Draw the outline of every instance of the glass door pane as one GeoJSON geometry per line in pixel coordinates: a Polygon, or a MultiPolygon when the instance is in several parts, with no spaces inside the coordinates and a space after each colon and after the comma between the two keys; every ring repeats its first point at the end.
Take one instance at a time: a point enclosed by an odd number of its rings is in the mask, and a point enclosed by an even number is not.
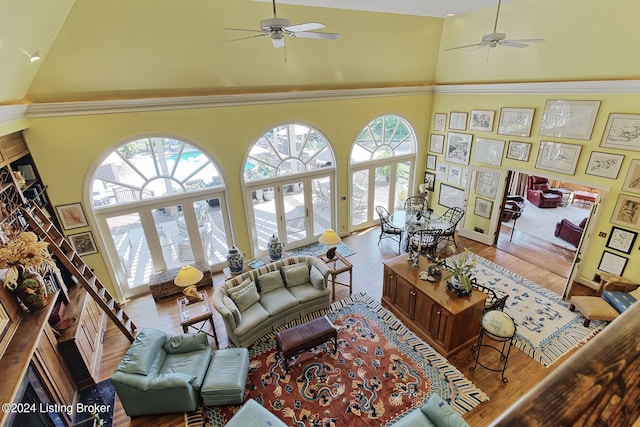
{"type": "Polygon", "coordinates": [[[404,205],[405,201],[410,194],[409,181],[410,174],[411,168],[411,162],[406,162],[402,163],[398,163],[396,171],[395,203],[394,210],[400,210],[404,209],[404,205]]]}
{"type": "MultiPolygon", "coordinates": [[[[207,221],[211,226],[204,229],[205,235],[201,235],[201,240],[204,254],[210,265],[218,264],[226,261],[226,257],[229,245],[227,237],[226,223],[222,213],[221,198],[213,198],[207,200],[207,221]]],[[[194,210],[197,205],[202,202],[194,202],[194,210]]]]}
{"type": "Polygon", "coordinates": [[[312,237],[321,235],[326,229],[331,227],[332,221],[333,203],[331,191],[331,179],[328,175],[327,177],[316,178],[311,180],[312,194],[313,231],[313,235],[312,237]]]}
{"type": "Polygon", "coordinates": [[[351,205],[351,225],[357,225],[367,221],[368,203],[369,170],[361,170],[353,173],[352,178],[351,205]]]}
{"type": "Polygon", "coordinates": [[[390,175],[391,165],[379,167],[375,168],[375,206],[382,206],[388,210],[389,210],[389,201],[390,179],[390,175]]]}
{"type": "Polygon", "coordinates": [[[290,244],[295,242],[307,240],[307,210],[305,202],[304,182],[297,182],[292,184],[285,184],[281,186],[283,197],[284,217],[286,233],[286,237],[285,244],[290,244]]]}
{"type": "Polygon", "coordinates": [[[273,234],[279,235],[278,229],[274,187],[267,187],[252,191],[253,218],[254,220],[257,244],[259,251],[266,251],[268,242],[273,234]]]}
{"type": "Polygon", "coordinates": [[[146,238],[141,223],[140,216],[137,212],[124,215],[111,217],[105,219],[109,228],[112,240],[118,255],[118,262],[120,271],[126,279],[126,287],[123,291],[126,298],[146,291],[150,276],[154,273],[154,268],[146,238]]]}

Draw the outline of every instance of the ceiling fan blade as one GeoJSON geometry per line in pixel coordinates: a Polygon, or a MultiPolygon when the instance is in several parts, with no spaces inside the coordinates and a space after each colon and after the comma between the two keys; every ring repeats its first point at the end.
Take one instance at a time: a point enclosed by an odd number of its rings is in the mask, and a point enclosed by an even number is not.
{"type": "Polygon", "coordinates": [[[261,34],[238,38],[222,41],[215,43],[218,44],[223,44],[238,41],[248,39],[263,37],[268,35],[268,33],[263,33],[261,34]]]}
{"type": "Polygon", "coordinates": [[[503,40],[498,42],[499,45],[517,48],[525,48],[529,46],[528,44],[512,40],[503,40]]]}
{"type": "Polygon", "coordinates": [[[531,43],[546,42],[546,40],[544,39],[510,39],[504,41],[514,42],[531,43]]]}
{"type": "Polygon", "coordinates": [[[486,43],[482,42],[480,43],[478,43],[460,46],[455,47],[451,48],[444,49],[443,51],[448,51],[466,48],[471,47],[482,47],[486,45],[486,43]]]}
{"type": "Polygon", "coordinates": [[[280,38],[273,38],[272,36],[271,40],[274,48],[281,48],[285,46],[285,42],[284,37],[280,38]]]}
{"type": "Polygon", "coordinates": [[[296,32],[288,34],[293,37],[305,38],[318,39],[324,39],[333,40],[339,38],[339,34],[332,33],[316,32],[296,32]]]}
{"type": "Polygon", "coordinates": [[[310,22],[308,23],[298,24],[290,26],[284,28],[284,30],[294,32],[299,32],[316,30],[325,28],[325,25],[321,23],[315,22],[310,22]]]}
{"type": "Polygon", "coordinates": [[[264,33],[264,31],[262,30],[249,29],[235,28],[224,28],[225,30],[238,31],[253,32],[264,33]]]}

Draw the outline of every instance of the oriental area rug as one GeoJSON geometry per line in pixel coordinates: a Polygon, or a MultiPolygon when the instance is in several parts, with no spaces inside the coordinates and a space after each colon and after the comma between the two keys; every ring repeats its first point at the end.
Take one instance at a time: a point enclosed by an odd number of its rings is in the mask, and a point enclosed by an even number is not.
{"type": "Polygon", "coordinates": [[[473,273],[477,279],[478,283],[494,290],[499,296],[508,295],[504,311],[514,319],[517,327],[515,345],[535,360],[545,366],[550,366],[566,353],[595,335],[606,325],[600,321],[592,321],[589,327],[583,326],[584,317],[579,313],[568,311],[569,303],[562,300],[561,296],[514,273],[499,265],[474,254],[476,265],[473,269],[473,273]]]}
{"type": "MultiPolygon", "coordinates": [[[[338,329],[338,351],[333,355],[333,344],[329,343],[291,358],[289,374],[285,373],[276,352],[274,334],[268,335],[249,348],[251,361],[245,399],[252,398],[277,416],[288,426],[389,426],[408,412],[423,405],[431,393],[436,393],[460,413],[466,413],[488,398],[443,357],[411,332],[393,315],[367,294],[360,293],[332,304],[331,309],[316,313],[312,317],[327,315],[338,329]]],[[[207,407],[207,426],[223,426],[241,406],[207,407]]]]}

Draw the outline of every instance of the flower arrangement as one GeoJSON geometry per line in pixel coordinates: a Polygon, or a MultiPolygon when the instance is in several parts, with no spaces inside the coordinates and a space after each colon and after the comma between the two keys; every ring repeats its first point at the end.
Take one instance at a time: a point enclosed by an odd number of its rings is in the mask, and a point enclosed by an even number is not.
{"type": "Polygon", "coordinates": [[[446,278],[454,278],[458,283],[461,291],[465,294],[470,294],[472,287],[472,277],[471,270],[476,265],[476,261],[471,251],[467,248],[465,248],[464,252],[454,259],[449,258],[445,261],[444,268],[446,270],[451,274],[446,278]]]}
{"type": "Polygon", "coordinates": [[[9,237],[6,243],[0,243],[0,269],[6,269],[3,280],[5,286],[12,290],[16,289],[20,277],[27,269],[34,269],[37,273],[42,274],[49,271],[56,271],[57,267],[47,248],[48,243],[38,240],[38,237],[32,232],[21,232],[13,233],[5,231],[4,235],[9,237]]]}

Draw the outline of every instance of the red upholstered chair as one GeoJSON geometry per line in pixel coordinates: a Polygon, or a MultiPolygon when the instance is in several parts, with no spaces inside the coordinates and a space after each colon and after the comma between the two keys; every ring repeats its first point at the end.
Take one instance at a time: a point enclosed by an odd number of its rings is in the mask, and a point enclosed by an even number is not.
{"type": "Polygon", "coordinates": [[[547,178],[531,175],[528,177],[527,194],[527,200],[538,207],[543,208],[554,208],[560,206],[562,202],[562,193],[559,191],[551,189],[547,178]]]}
{"type": "Polygon", "coordinates": [[[578,246],[586,224],[588,218],[585,218],[577,225],[565,218],[556,224],[555,233],[554,233],[556,237],[559,237],[577,247],[578,246]]]}

